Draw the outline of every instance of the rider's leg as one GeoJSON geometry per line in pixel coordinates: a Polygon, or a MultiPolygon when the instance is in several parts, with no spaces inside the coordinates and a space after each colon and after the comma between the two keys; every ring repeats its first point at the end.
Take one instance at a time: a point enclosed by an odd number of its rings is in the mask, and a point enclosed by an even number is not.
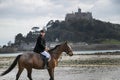
{"type": "Polygon", "coordinates": [[[45,61],[45,68],[48,68],[48,59],[49,61],[51,57],[50,54],[46,51],[45,51],[41,53],[42,55],[46,56],[45,61]]]}
{"type": "Polygon", "coordinates": [[[50,59],[51,57],[49,53],[47,51],[43,51],[41,54],[45,56],[46,56],[46,58],[50,59]]]}

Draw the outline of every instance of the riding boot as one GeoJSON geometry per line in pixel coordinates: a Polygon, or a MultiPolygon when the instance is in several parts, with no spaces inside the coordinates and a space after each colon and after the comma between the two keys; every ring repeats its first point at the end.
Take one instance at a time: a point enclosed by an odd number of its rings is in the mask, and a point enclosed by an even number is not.
{"type": "Polygon", "coordinates": [[[44,69],[48,69],[48,60],[50,59],[46,58],[45,59],[45,64],[44,69]]]}

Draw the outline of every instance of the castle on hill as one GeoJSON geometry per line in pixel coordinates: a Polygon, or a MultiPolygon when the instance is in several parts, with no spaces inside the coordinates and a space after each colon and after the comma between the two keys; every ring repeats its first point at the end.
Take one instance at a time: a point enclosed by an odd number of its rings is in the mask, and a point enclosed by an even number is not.
{"type": "Polygon", "coordinates": [[[70,13],[66,14],[65,21],[69,21],[82,19],[88,20],[92,20],[93,16],[92,18],[92,13],[90,12],[81,12],[81,10],[82,9],[78,8],[78,12],[72,13],[70,13]]]}

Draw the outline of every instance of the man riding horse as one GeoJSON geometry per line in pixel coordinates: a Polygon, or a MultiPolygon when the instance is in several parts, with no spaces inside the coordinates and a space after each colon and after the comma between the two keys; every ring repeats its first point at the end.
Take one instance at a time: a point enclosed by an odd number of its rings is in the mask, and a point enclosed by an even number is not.
{"type": "Polygon", "coordinates": [[[18,71],[16,75],[16,79],[14,80],[18,80],[20,76],[24,69],[28,70],[27,71],[27,75],[29,79],[29,80],[33,80],[31,75],[33,67],[35,69],[43,69],[44,65],[43,56],[42,55],[43,55],[47,58],[45,60],[46,65],[45,65],[48,71],[50,78],[49,80],[54,80],[54,70],[58,63],[58,59],[59,59],[62,53],[63,52],[64,52],[70,56],[74,55],[73,54],[72,49],[68,43],[66,42],[59,44],[61,45],[57,45],[52,49],[48,50],[48,52],[46,51],[45,38],[44,40],[45,32],[46,31],[42,30],[41,29],[40,34],[37,40],[36,45],[34,49],[34,53],[35,51],[34,55],[33,53],[26,53],[18,55],[10,66],[7,70],[0,74],[0,76],[2,76],[7,74],[14,69],[18,62],[18,71]],[[49,64],[48,62],[48,59],[50,59],[49,64]],[[48,68],[47,66],[48,66],[50,67],[48,68]],[[48,64],[48,65],[46,64],[48,63],[48,64]],[[37,53],[38,53],[40,53],[38,54],[37,53]],[[41,54],[41,55],[38,55],[41,54]]]}
{"type": "Polygon", "coordinates": [[[45,30],[41,30],[40,33],[40,34],[37,39],[37,41],[35,47],[33,51],[36,53],[43,54],[41,55],[45,56],[45,61],[44,59],[45,64],[44,68],[48,68],[48,61],[51,57],[49,53],[47,52],[48,48],[46,47],[45,34],[45,30]]]}
{"type": "MultiPolygon", "coordinates": [[[[18,55],[7,70],[0,74],[0,76],[6,75],[7,74],[14,69],[18,62],[18,71],[16,75],[16,79],[14,80],[18,80],[20,76],[24,69],[28,70],[27,71],[27,78],[28,76],[29,80],[33,80],[31,74],[32,74],[32,70],[33,68],[36,69],[43,69],[44,63],[43,59],[42,58],[42,54],[41,56],[37,53],[26,53],[18,55]]],[[[59,59],[62,53],[63,52],[64,52],[70,56],[74,55],[73,54],[72,50],[70,46],[67,42],[63,42],[65,43],[61,43],[60,45],[56,45],[53,49],[48,50],[48,51],[50,54],[50,58],[49,65],[48,63],[49,68],[47,68],[50,78],[49,80],[54,80],[54,70],[58,63],[58,59],[59,59]]]]}

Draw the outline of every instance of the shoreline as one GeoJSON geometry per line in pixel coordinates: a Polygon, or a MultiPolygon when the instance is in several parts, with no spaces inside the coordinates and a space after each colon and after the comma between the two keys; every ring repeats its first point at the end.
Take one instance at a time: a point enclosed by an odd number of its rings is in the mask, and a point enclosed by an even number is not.
{"type": "MultiPolygon", "coordinates": [[[[109,55],[111,54],[107,55],[108,54],[104,55],[100,54],[102,55],[98,54],[100,55],[93,54],[95,55],[92,54],[93,55],[88,54],[90,55],[84,55],[86,54],[83,55],[73,55],[72,57],[64,55],[63,55],[59,58],[58,67],[62,66],[65,67],[70,66],[68,67],[72,66],[70,67],[75,67],[79,66],[77,67],[84,66],[82,67],[89,66],[120,66],[120,55],[115,54],[117,55],[109,55]]],[[[12,62],[13,62],[16,57],[14,56],[8,56],[6,57],[0,57],[0,68],[2,68],[10,66],[12,62]]]]}

